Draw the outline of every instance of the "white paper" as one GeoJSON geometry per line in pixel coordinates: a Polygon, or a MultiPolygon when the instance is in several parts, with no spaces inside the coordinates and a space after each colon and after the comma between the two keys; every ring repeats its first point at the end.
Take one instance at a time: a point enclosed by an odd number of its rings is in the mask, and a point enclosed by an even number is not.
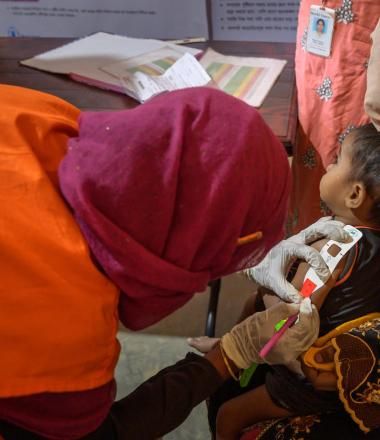
{"type": "Polygon", "coordinates": [[[209,49],[208,49],[201,59],[200,62],[220,89],[234,96],[255,107],[260,107],[271,88],[286,64],[286,60],[271,59],[265,58],[226,56],[209,49]]]}
{"type": "Polygon", "coordinates": [[[116,63],[108,64],[100,68],[104,71],[111,74],[117,78],[123,77],[136,71],[141,71],[150,75],[162,75],[173,64],[183,56],[184,52],[183,50],[184,46],[178,48],[171,45],[166,45],[163,47],[158,49],[135,57],[131,57],[116,63]]]}
{"type": "Polygon", "coordinates": [[[194,57],[189,54],[185,54],[167,70],[163,75],[157,76],[149,76],[139,71],[133,74],[121,78],[124,85],[128,92],[132,92],[136,96],[139,101],[144,102],[156,95],[164,92],[182,89],[192,87],[203,86],[210,82],[211,78],[194,57]]]}
{"type": "Polygon", "coordinates": [[[83,79],[84,82],[89,82],[98,86],[118,91],[122,91],[119,79],[112,75],[102,70],[103,66],[125,60],[127,58],[134,57],[166,47],[173,48],[173,50],[185,53],[197,54],[201,51],[183,46],[172,45],[162,41],[147,39],[138,39],[104,33],[97,33],[88,37],[81,39],[21,62],[24,65],[53,73],[74,74],[76,79],[83,79]]]}
{"type": "Polygon", "coordinates": [[[63,0],[5,1],[1,0],[0,5],[0,35],[5,36],[75,37],[81,37],[99,31],[110,32],[142,38],[154,38],[171,39],[191,37],[208,37],[208,30],[205,0],[63,0]]]}
{"type": "Polygon", "coordinates": [[[216,0],[212,2],[212,15],[213,37],[216,40],[247,41],[286,42],[294,42],[296,38],[296,34],[298,15],[300,0],[261,0],[239,1],[216,0]]]}

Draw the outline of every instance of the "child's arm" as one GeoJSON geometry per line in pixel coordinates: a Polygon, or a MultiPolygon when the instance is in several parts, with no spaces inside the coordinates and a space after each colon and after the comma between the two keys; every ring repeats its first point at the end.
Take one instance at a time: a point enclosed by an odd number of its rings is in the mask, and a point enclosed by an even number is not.
{"type": "MultiPolygon", "coordinates": [[[[337,377],[335,372],[331,372],[321,371],[307,366],[301,361],[302,370],[307,378],[316,390],[325,391],[335,391],[337,388],[337,377]]],[[[313,303],[319,309],[322,307],[323,303],[331,289],[334,287],[338,278],[342,271],[346,261],[346,255],[340,262],[330,278],[326,283],[326,284],[312,294],[311,299],[313,303]]],[[[296,273],[293,278],[292,283],[299,291],[302,287],[303,283],[306,274],[310,266],[307,263],[301,262],[298,267],[296,273]]],[[[268,308],[275,301],[281,300],[273,294],[271,295],[267,290],[263,297],[263,301],[268,308]]],[[[313,244],[313,247],[320,251],[327,242],[327,239],[323,239],[313,244]]],[[[329,362],[329,360],[324,360],[321,362],[329,362]]],[[[330,353],[331,360],[334,356],[330,353]]]]}
{"type": "MultiPolygon", "coordinates": [[[[318,309],[320,309],[329,292],[334,286],[336,282],[344,267],[347,256],[345,256],[339,263],[337,267],[330,278],[326,283],[326,284],[312,294],[311,299],[312,303],[315,304],[318,309]]],[[[291,284],[299,290],[301,290],[305,276],[307,272],[310,267],[307,263],[301,262],[298,267],[296,273],[293,278],[291,284]]],[[[267,308],[272,305],[274,300],[272,294],[271,296],[266,288],[265,294],[263,296],[263,300],[267,308]]],[[[320,251],[322,248],[328,241],[327,239],[323,239],[316,242],[311,246],[320,251]]]]}
{"type": "MultiPolygon", "coordinates": [[[[312,294],[311,299],[312,303],[318,308],[318,310],[322,307],[323,303],[331,289],[335,286],[336,282],[344,267],[346,261],[347,255],[343,257],[327,282],[321,288],[317,290],[312,294]]],[[[302,288],[303,283],[305,276],[307,272],[310,267],[307,263],[302,262],[299,266],[295,275],[291,283],[299,290],[302,288]]],[[[316,242],[312,245],[316,250],[320,251],[323,247],[328,241],[327,239],[323,239],[316,242]]]]}
{"type": "MultiPolygon", "coordinates": [[[[301,361],[302,369],[306,377],[317,391],[337,391],[337,376],[335,372],[330,372],[318,370],[307,366],[301,361]]],[[[343,269],[346,262],[347,255],[342,259],[326,284],[312,294],[311,299],[313,303],[319,309],[321,308],[329,292],[333,288],[343,269]]],[[[305,263],[301,263],[291,283],[298,289],[301,289],[306,273],[310,266],[305,263]]],[[[329,347],[318,354],[324,358],[319,361],[322,363],[329,363],[333,361],[334,353],[333,347],[329,347]]],[[[319,252],[328,240],[325,239],[317,242],[313,245],[319,252]]]]}
{"type": "MultiPolygon", "coordinates": [[[[316,390],[323,391],[335,391],[337,388],[337,375],[333,372],[321,371],[307,366],[301,361],[302,370],[307,378],[316,390]]],[[[335,285],[344,267],[347,256],[345,256],[341,260],[329,279],[324,286],[314,292],[311,297],[311,300],[319,310],[322,306],[329,292],[335,285]]],[[[291,283],[299,290],[301,289],[306,274],[310,266],[306,263],[301,262],[291,283]]],[[[329,240],[325,239],[312,244],[319,252],[327,242],[329,240]]],[[[320,361],[330,363],[333,359],[334,351],[331,346],[332,353],[325,350],[327,358],[320,361]]]]}

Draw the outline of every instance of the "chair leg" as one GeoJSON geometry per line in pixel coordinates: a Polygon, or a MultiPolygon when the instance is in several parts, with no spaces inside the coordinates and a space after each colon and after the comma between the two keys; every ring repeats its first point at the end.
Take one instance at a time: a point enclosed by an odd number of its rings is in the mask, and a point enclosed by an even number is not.
{"type": "Polygon", "coordinates": [[[209,337],[215,337],[215,330],[217,310],[219,297],[221,286],[221,279],[217,279],[209,282],[210,290],[210,297],[207,315],[206,322],[205,335],[209,337]]]}

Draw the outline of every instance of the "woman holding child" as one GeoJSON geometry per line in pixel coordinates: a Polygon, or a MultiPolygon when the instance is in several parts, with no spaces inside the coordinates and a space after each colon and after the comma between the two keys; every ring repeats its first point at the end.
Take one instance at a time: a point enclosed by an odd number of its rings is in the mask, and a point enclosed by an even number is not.
{"type": "MultiPolygon", "coordinates": [[[[299,285],[291,287],[284,278],[285,267],[296,258],[306,259],[326,281],[327,270],[317,251],[306,245],[323,237],[344,241],[348,239],[335,221],[322,220],[285,242],[275,245],[282,237],[289,183],[287,160],[281,146],[255,110],[215,90],[202,89],[172,93],[130,111],[81,114],[67,102],[36,92],[4,86],[0,88],[2,140],[0,144],[1,196],[5,211],[1,217],[1,277],[0,340],[2,355],[0,390],[0,434],[6,439],[94,440],[153,439],[176,427],[194,406],[251,363],[287,364],[294,361],[313,344],[319,330],[318,313],[307,299],[298,305],[279,303],[268,311],[254,314],[224,337],[220,344],[203,357],[194,354],[157,374],[120,402],[114,403],[115,384],[113,374],[119,351],[116,335],[118,317],[130,328],[144,328],[182,305],[213,278],[256,264],[272,249],[253,275],[259,282],[287,300],[297,298],[299,285]],[[300,318],[265,360],[257,354],[273,333],[274,324],[298,312],[300,318]],[[238,238],[262,230],[264,239],[239,248],[238,238]]],[[[323,415],[302,419],[304,429],[292,419],[265,427],[260,438],[288,438],[307,437],[318,423],[324,430],[332,424],[345,430],[348,418],[340,411],[337,418],[323,415]]],[[[377,188],[352,175],[355,185],[346,194],[350,203],[356,203],[358,218],[368,220],[371,228],[377,223],[369,216],[377,188]]],[[[373,355],[376,339],[377,327],[371,324],[336,336],[335,342],[343,356],[351,345],[345,338],[362,339],[373,355]]],[[[359,390],[369,414],[376,398],[376,387],[359,390]]],[[[367,366],[355,370],[375,384],[377,372],[367,366]]],[[[323,351],[311,361],[331,364],[330,352],[323,351]]],[[[367,428],[375,427],[378,417],[375,411],[372,424],[362,421],[367,428]]],[[[347,157],[351,158],[355,147],[347,143],[347,157]]],[[[282,406],[282,416],[295,413],[282,406]]],[[[357,407],[348,406],[360,419],[357,407]]]]}
{"type": "MultiPolygon", "coordinates": [[[[282,420],[271,420],[257,424],[243,436],[244,440],[267,439],[313,439],[342,437],[350,439],[379,438],[379,408],[380,382],[376,364],[380,326],[378,318],[350,323],[355,327],[347,334],[348,327],[340,327],[342,333],[331,331],[339,323],[352,320],[361,315],[380,312],[377,300],[378,270],[377,254],[378,202],[378,164],[380,159],[377,155],[379,140],[375,128],[379,129],[380,101],[380,3],[376,1],[325,1],[321,6],[335,9],[336,17],[331,56],[326,58],[308,53],[306,45],[311,6],[318,3],[311,0],[302,0],[300,7],[296,62],[300,128],[293,164],[293,186],[291,214],[288,226],[290,231],[302,229],[321,215],[332,212],[338,215],[344,207],[355,214],[356,220],[346,213],[341,220],[366,227],[364,231],[364,241],[358,245],[359,258],[353,267],[359,274],[340,282],[340,287],[333,288],[321,310],[321,338],[317,341],[315,349],[319,354],[305,357],[309,364],[302,366],[309,380],[306,388],[301,386],[299,380],[282,369],[278,375],[269,376],[268,385],[272,400],[268,403],[282,420]],[[320,395],[318,401],[312,386],[322,371],[327,379],[319,389],[326,395],[320,395]],[[346,191],[346,182],[356,182],[355,191],[346,191]],[[375,126],[356,129],[369,121],[369,116],[375,126]],[[358,298],[351,304],[355,281],[358,298]],[[296,414],[305,416],[287,417],[284,410],[296,414]],[[359,193],[367,195],[358,205],[359,193]],[[368,262],[367,270],[360,261],[361,257],[368,262]],[[374,44],[369,63],[371,36],[374,44]],[[327,315],[335,309],[331,318],[327,315]],[[360,363],[361,356],[367,362],[360,363]],[[361,303],[363,307],[354,310],[361,303]],[[327,344],[326,350],[320,348],[327,344]]],[[[216,412],[226,399],[233,398],[242,392],[230,388],[214,398],[215,407],[211,406],[211,424],[215,426],[216,412]]],[[[246,397],[241,403],[239,415],[251,413],[251,422],[243,423],[245,427],[255,422],[254,403],[246,397]]],[[[297,297],[283,294],[281,288],[273,283],[272,290],[289,302],[297,297]]],[[[265,373],[258,371],[253,378],[252,387],[263,384],[265,373]]],[[[264,273],[257,269],[251,272],[254,279],[268,283],[264,273]]],[[[224,418],[220,412],[220,425],[234,419],[227,415],[228,406],[224,418]]],[[[257,410],[263,412],[261,395],[255,398],[257,410]]]]}
{"type": "MultiPolygon", "coordinates": [[[[365,433],[376,430],[380,425],[380,408],[379,404],[380,382],[377,359],[380,336],[380,293],[378,268],[380,264],[380,133],[370,124],[352,131],[345,139],[336,162],[329,166],[320,183],[321,198],[335,214],[335,219],[358,228],[363,236],[343,259],[326,284],[312,294],[311,299],[320,312],[319,338],[298,363],[259,366],[254,375],[250,387],[243,389],[230,383],[221,388],[211,400],[210,409],[211,426],[216,432],[216,438],[222,440],[232,440],[239,437],[239,433],[246,427],[259,422],[292,416],[306,416],[311,439],[318,438],[323,429],[323,418],[337,416],[340,420],[347,410],[359,428],[355,427],[347,415],[346,427],[337,425],[332,432],[341,434],[346,429],[357,438],[361,438],[360,429],[365,433]],[[328,361],[319,358],[323,351],[330,356],[328,361]],[[311,424],[313,414],[322,426],[311,424]]],[[[259,291],[253,312],[267,308],[269,313],[274,302],[267,291],[259,291]]],[[[300,291],[308,268],[308,264],[300,263],[291,282],[300,291]]],[[[284,427],[282,420],[276,424],[272,421],[261,426],[267,433],[258,438],[272,438],[277,428],[279,433],[284,427]]],[[[312,245],[320,251],[328,240],[318,240],[312,245]]],[[[249,270],[257,279],[258,267],[249,270]]],[[[282,299],[288,301],[296,299],[283,294],[282,299]]],[[[256,438],[256,434],[247,435],[243,438],[256,438]]]]}
{"type": "MultiPolygon", "coordinates": [[[[254,109],[216,90],[199,89],[168,94],[132,111],[82,114],[77,127],[78,110],[57,98],[25,89],[1,86],[2,117],[1,168],[1,198],[6,209],[1,218],[2,244],[1,262],[2,286],[0,331],[3,357],[0,387],[0,432],[4,439],[98,440],[153,439],[171,430],[185,418],[194,406],[216,390],[223,382],[253,362],[264,362],[257,353],[271,336],[276,322],[298,313],[300,318],[265,360],[273,365],[295,361],[315,340],[319,328],[317,309],[306,300],[298,305],[280,303],[267,312],[257,313],[231,331],[218,346],[204,357],[192,353],[177,364],[162,371],[124,399],[114,403],[115,384],[113,373],[118,354],[116,335],[118,317],[128,326],[139,329],[175,309],[211,278],[258,262],[282,236],[289,181],[287,159],[282,147],[254,109]],[[263,240],[243,247],[237,246],[238,238],[256,230],[263,231],[263,240]],[[240,205],[227,222],[220,222],[227,208],[240,205]],[[257,203],[264,196],[267,204],[258,214],[257,203]],[[157,229],[167,229],[164,244],[157,229]],[[252,174],[257,165],[266,172],[252,174]],[[202,213],[203,218],[192,219],[194,212],[202,213]],[[198,185],[187,192],[190,182],[198,185]]],[[[337,221],[322,220],[291,239],[276,245],[259,267],[263,273],[271,272],[271,282],[294,294],[284,279],[282,268],[295,258],[306,259],[325,280],[328,273],[318,253],[306,244],[324,236],[344,242],[347,238],[337,221]]]]}

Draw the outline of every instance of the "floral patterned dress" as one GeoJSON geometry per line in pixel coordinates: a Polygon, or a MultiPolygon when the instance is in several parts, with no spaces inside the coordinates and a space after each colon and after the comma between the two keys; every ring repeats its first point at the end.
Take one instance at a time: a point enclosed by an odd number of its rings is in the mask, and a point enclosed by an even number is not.
{"type": "Polygon", "coordinates": [[[336,353],[334,361],[338,379],[338,393],[346,411],[341,411],[271,420],[259,423],[248,429],[241,435],[241,440],[305,440],[336,439],[340,438],[346,440],[378,440],[380,436],[380,319],[378,312],[376,317],[358,325],[345,333],[339,334],[331,340],[336,353]]]}
{"type": "Polygon", "coordinates": [[[301,0],[299,16],[296,55],[296,76],[299,107],[299,130],[293,159],[293,189],[288,226],[289,233],[295,232],[307,226],[323,215],[330,214],[327,207],[319,198],[319,182],[325,171],[326,166],[333,162],[343,140],[352,129],[370,121],[364,110],[364,99],[366,87],[366,74],[371,45],[371,34],[375,28],[380,16],[380,0],[328,0],[323,2],[325,6],[336,10],[336,21],[330,57],[325,58],[306,51],[306,44],[311,5],[323,4],[321,0],[301,0]]]}

